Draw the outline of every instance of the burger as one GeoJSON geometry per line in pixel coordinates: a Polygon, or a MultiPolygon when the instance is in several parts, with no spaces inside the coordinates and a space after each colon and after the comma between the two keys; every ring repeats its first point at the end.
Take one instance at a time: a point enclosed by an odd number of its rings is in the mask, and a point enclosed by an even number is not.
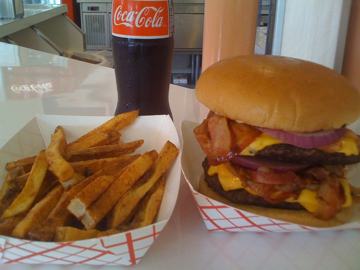
{"type": "Polygon", "coordinates": [[[360,162],[360,138],[346,126],[354,121],[360,116],[360,94],[345,78],[334,71],[321,65],[293,58],[274,56],[241,56],[219,62],[207,69],[198,80],[196,87],[196,96],[210,111],[206,119],[194,129],[194,134],[206,157],[202,164],[204,171],[204,177],[199,191],[216,198],[259,214],[312,225],[327,226],[332,219],[335,225],[345,222],[351,217],[355,200],[352,187],[346,177],[346,166],[360,162]],[[347,213],[342,219],[340,213],[347,213]]]}

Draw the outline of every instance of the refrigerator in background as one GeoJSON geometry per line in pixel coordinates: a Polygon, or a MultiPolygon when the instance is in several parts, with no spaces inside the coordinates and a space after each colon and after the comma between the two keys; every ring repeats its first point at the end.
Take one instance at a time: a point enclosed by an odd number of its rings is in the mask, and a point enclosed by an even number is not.
{"type": "Polygon", "coordinates": [[[61,0],[24,0],[24,4],[61,4],[61,0]]]}

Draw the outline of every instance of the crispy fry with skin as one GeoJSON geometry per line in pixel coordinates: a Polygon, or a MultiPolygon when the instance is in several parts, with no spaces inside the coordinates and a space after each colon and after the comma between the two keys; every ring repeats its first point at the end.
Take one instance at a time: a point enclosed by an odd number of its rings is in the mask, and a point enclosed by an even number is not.
{"type": "Polygon", "coordinates": [[[30,156],[32,157],[28,157],[17,160],[16,161],[8,162],[5,167],[7,171],[9,171],[15,168],[19,167],[23,167],[25,171],[29,171],[31,169],[32,165],[35,160],[36,156],[30,156]]]}
{"type": "Polygon", "coordinates": [[[67,191],[63,193],[60,199],[50,213],[44,222],[38,226],[34,226],[34,227],[30,229],[28,234],[30,239],[44,241],[50,241],[53,239],[55,231],[57,226],[62,226],[68,221],[70,217],[70,213],[68,212],[66,208],[73,196],[77,193],[83,188],[90,182],[94,179],[93,175],[78,184],[74,186],[67,191]]]}
{"type": "Polygon", "coordinates": [[[116,116],[111,119],[95,129],[89,132],[67,146],[67,152],[71,152],[83,149],[97,145],[99,145],[98,142],[94,143],[94,136],[97,136],[97,134],[106,133],[113,131],[118,131],[123,128],[129,125],[136,119],[138,115],[138,111],[133,111],[131,112],[124,113],[116,116]]]}
{"type": "Polygon", "coordinates": [[[151,151],[142,155],[135,160],[126,167],[119,176],[101,196],[101,197],[87,209],[85,214],[81,220],[86,229],[93,229],[112,208],[117,202],[123,194],[127,192],[131,187],[133,185],[144,175],[147,170],[151,168],[158,155],[156,151],[151,151]]]}
{"type": "Polygon", "coordinates": [[[122,228],[127,225],[128,222],[135,213],[140,201],[144,198],[149,190],[155,185],[157,181],[161,181],[161,177],[160,180],[150,182],[150,179],[141,185],[134,187],[122,196],[112,211],[111,215],[109,216],[108,223],[108,228],[122,228]]]}
{"type": "Polygon", "coordinates": [[[15,182],[22,183],[25,185],[26,182],[30,174],[30,172],[23,174],[13,179],[11,182],[15,182]]]}
{"type": "Polygon", "coordinates": [[[85,141],[75,142],[68,144],[67,149],[67,151],[75,151],[85,149],[91,147],[109,144],[112,139],[111,135],[108,133],[100,132],[96,132],[98,133],[94,133],[90,138],[85,141]]]}
{"type": "Polygon", "coordinates": [[[111,166],[118,165],[119,170],[120,169],[128,164],[137,158],[140,155],[125,155],[121,156],[112,158],[97,159],[82,161],[72,162],[71,164],[75,171],[78,173],[85,175],[89,172],[93,173],[97,171],[102,168],[111,166]]]}
{"type": "MultiPolygon", "coordinates": [[[[0,203],[11,187],[14,183],[10,183],[12,182],[18,178],[19,176],[24,174],[24,172],[23,167],[17,167],[9,171],[8,172],[2,185],[0,189],[0,203]]],[[[26,178],[24,182],[23,180],[23,185],[25,184],[26,178]]]]}
{"type": "Polygon", "coordinates": [[[21,176],[25,174],[25,171],[23,167],[21,166],[19,166],[14,168],[10,170],[9,170],[6,176],[5,181],[8,181],[9,182],[17,178],[17,177],[21,176]]]}
{"type": "Polygon", "coordinates": [[[30,174],[26,182],[24,187],[20,193],[11,204],[3,213],[2,218],[8,218],[17,215],[26,211],[31,207],[39,191],[45,177],[48,166],[45,155],[45,151],[41,151],[36,158],[33,166],[30,172],[30,174]]]}
{"type": "Polygon", "coordinates": [[[137,211],[129,227],[132,229],[139,228],[152,224],[156,218],[161,205],[162,198],[165,190],[165,180],[166,179],[162,178],[145,197],[141,202],[137,211]]]}
{"type": "Polygon", "coordinates": [[[15,178],[14,180],[7,182],[9,181],[4,181],[1,191],[2,192],[0,200],[0,217],[3,213],[10,205],[21,191],[23,188],[26,182],[26,178],[25,178],[21,177],[15,178]]]}
{"type": "Polygon", "coordinates": [[[111,131],[108,133],[109,137],[107,142],[101,145],[117,144],[121,143],[120,142],[121,135],[119,131],[111,131]]]}
{"type": "Polygon", "coordinates": [[[98,146],[85,149],[77,151],[67,153],[68,157],[68,160],[72,162],[82,160],[82,161],[92,159],[96,159],[114,157],[126,154],[132,153],[143,144],[144,140],[139,140],[121,144],[117,144],[98,146]]]}
{"type": "Polygon", "coordinates": [[[4,204],[3,201],[4,199],[10,191],[10,182],[9,182],[5,180],[2,185],[0,191],[0,215],[1,215],[3,210],[8,207],[8,205],[4,207],[3,204],[4,204]]]}
{"type": "Polygon", "coordinates": [[[113,210],[109,219],[108,226],[110,228],[115,228],[118,226],[123,224],[129,217],[140,201],[146,194],[166,172],[171,166],[175,160],[177,156],[179,151],[175,145],[168,141],[167,141],[160,153],[158,159],[155,164],[154,169],[152,173],[148,179],[144,183],[140,183],[135,185],[126,193],[121,197],[115,206],[113,210]]]}
{"type": "Polygon", "coordinates": [[[63,193],[60,198],[56,205],[52,210],[44,222],[40,225],[30,229],[28,233],[30,239],[35,240],[46,241],[50,241],[53,239],[55,231],[57,226],[63,226],[69,218],[71,214],[68,212],[67,207],[70,202],[74,197],[77,194],[83,189],[90,183],[103,173],[102,170],[85,179],[79,183],[75,185],[68,190],[63,193]]]}
{"type": "Polygon", "coordinates": [[[115,177],[107,175],[102,175],[104,176],[100,176],[90,183],[73,198],[67,208],[73,215],[79,219],[84,215],[87,207],[91,205],[110,185],[115,179],[115,177]]]}
{"type": "Polygon", "coordinates": [[[58,184],[59,184],[55,176],[49,171],[46,172],[45,178],[35,199],[34,204],[38,202],[43,198],[58,184]]]}
{"type": "Polygon", "coordinates": [[[119,232],[120,231],[111,229],[106,231],[100,231],[95,229],[87,230],[83,230],[76,228],[68,226],[63,226],[65,227],[59,227],[56,229],[55,240],[57,242],[62,242],[73,241],[82,240],[86,239],[99,237],[103,236],[107,236],[112,234],[119,233],[119,232]]]}
{"type": "Polygon", "coordinates": [[[58,186],[53,189],[40,201],[30,210],[27,214],[16,226],[12,232],[12,236],[21,238],[25,237],[30,229],[37,224],[46,219],[50,212],[56,204],[60,197],[64,189],[60,186],[58,186]]]}
{"type": "Polygon", "coordinates": [[[67,188],[73,184],[74,169],[72,167],[69,162],[64,159],[66,143],[65,133],[62,127],[58,126],[55,130],[51,137],[51,141],[46,151],[46,157],[49,164],[49,170],[57,177],[59,181],[63,186],[65,188],[67,188]]]}
{"type": "Polygon", "coordinates": [[[16,216],[1,220],[0,221],[0,235],[5,235],[10,236],[12,231],[18,223],[19,222],[23,219],[23,214],[16,216]]]}

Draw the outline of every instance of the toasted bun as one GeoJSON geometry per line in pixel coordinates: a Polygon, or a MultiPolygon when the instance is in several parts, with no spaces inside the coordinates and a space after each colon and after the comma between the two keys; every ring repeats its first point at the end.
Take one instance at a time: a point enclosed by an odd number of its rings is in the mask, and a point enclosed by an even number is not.
{"type": "Polygon", "coordinates": [[[200,77],[196,86],[196,94],[199,101],[216,113],[227,117],[231,119],[247,123],[256,126],[299,132],[312,132],[337,128],[355,121],[360,114],[360,94],[345,78],[329,68],[310,62],[291,58],[275,56],[241,56],[219,62],[208,68],[200,77]]]}
{"type": "Polygon", "coordinates": [[[233,207],[262,216],[302,225],[314,227],[332,227],[342,225],[347,223],[351,221],[355,221],[359,222],[359,218],[355,219],[354,217],[360,217],[360,201],[359,197],[354,197],[353,203],[352,207],[343,209],[336,217],[330,220],[322,220],[315,217],[308,212],[304,210],[291,210],[285,209],[267,208],[255,206],[238,204],[233,203],[228,200],[219,194],[213,191],[207,184],[203,178],[199,181],[199,192],[211,198],[224,203],[233,207]]]}

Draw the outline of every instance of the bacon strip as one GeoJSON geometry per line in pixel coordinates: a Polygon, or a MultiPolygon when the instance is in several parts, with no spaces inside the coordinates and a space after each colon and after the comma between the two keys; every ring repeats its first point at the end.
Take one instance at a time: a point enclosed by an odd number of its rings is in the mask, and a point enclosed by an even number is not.
{"type": "Polygon", "coordinates": [[[218,161],[226,161],[234,154],[239,153],[247,146],[257,138],[262,132],[246,124],[237,123],[236,121],[230,120],[225,117],[217,115],[213,113],[209,113],[208,117],[198,126],[194,129],[194,133],[202,149],[207,156],[210,163],[218,161]]]}
{"type": "Polygon", "coordinates": [[[211,141],[212,150],[212,154],[217,157],[221,157],[225,156],[230,152],[231,148],[231,134],[228,126],[227,119],[227,118],[216,115],[212,115],[208,120],[208,129],[211,141]]]}
{"type": "Polygon", "coordinates": [[[321,202],[320,206],[315,215],[320,218],[326,220],[333,218],[340,210],[344,202],[344,198],[342,190],[339,179],[333,178],[332,179],[328,178],[321,183],[318,193],[318,196],[321,202]]]}
{"type": "Polygon", "coordinates": [[[261,131],[246,124],[240,123],[235,122],[237,121],[229,121],[229,124],[231,132],[233,136],[233,147],[236,152],[240,152],[244,149],[250,144],[259,136],[260,136],[262,132],[261,131]]]}
{"type": "Polygon", "coordinates": [[[211,144],[210,137],[207,130],[208,121],[206,118],[201,124],[194,129],[194,133],[196,138],[199,143],[200,146],[204,152],[207,156],[211,156],[211,148],[212,150],[211,144]]]}

